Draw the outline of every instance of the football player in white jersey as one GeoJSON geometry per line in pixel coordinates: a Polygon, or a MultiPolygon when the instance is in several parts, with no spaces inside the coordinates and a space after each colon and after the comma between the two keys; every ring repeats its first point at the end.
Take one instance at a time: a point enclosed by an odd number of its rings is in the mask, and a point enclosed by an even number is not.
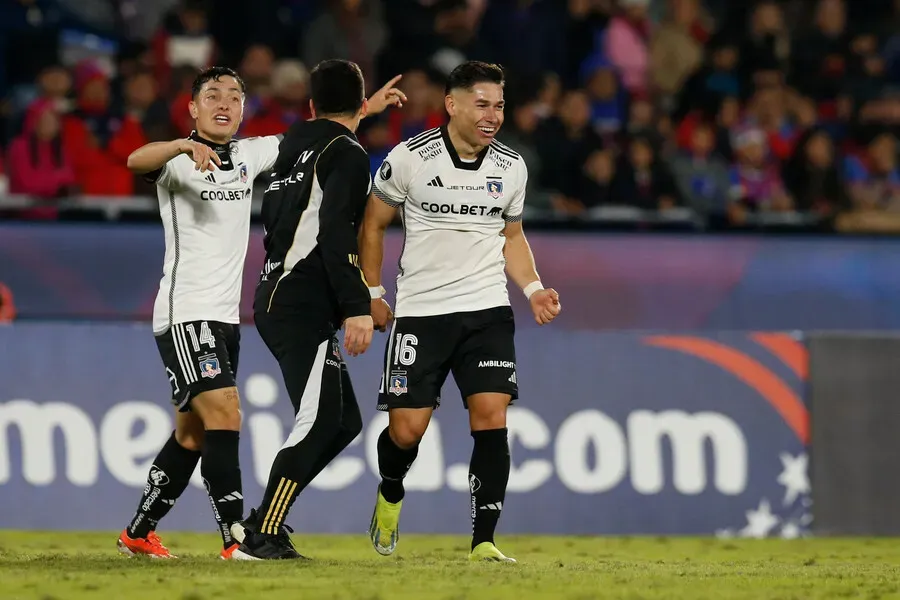
{"type": "MultiPolygon", "coordinates": [[[[195,121],[195,131],[186,139],[148,144],[129,155],[128,168],[156,183],[166,243],[163,275],[154,307],[153,331],[172,390],[172,404],[176,407],[175,430],[154,461],[136,513],[117,541],[118,549],[125,555],[143,554],[161,558],[174,558],[154,530],[187,486],[201,456],[201,473],[223,541],[222,558],[230,558],[238,545],[230,533],[231,526],[243,519],[243,499],[238,452],[241,415],[235,377],[238,363],[241,284],[249,234],[253,180],[261,173],[270,171],[277,157],[281,135],[234,140],[243,116],[245,84],[234,70],[215,66],[200,73],[193,83],[190,112],[195,121]]],[[[399,102],[402,95],[391,86],[397,78],[371,96],[370,115],[399,102]]]]}
{"type": "Polygon", "coordinates": [[[403,479],[416,458],[418,445],[440,400],[440,391],[451,371],[468,412],[474,445],[469,470],[473,532],[470,560],[514,561],[494,546],[494,533],[504,501],[510,466],[506,421],[507,406],[518,396],[514,341],[514,321],[508,298],[506,273],[528,298],[535,319],[541,326],[552,321],[562,310],[556,290],[543,288],[521,224],[527,177],[525,162],[516,152],[494,139],[504,120],[504,73],[499,66],[470,60],[457,67],[449,76],[444,104],[451,118],[446,126],[427,131],[393,148],[375,178],[361,234],[360,262],[372,296],[372,315],[376,327],[383,329],[391,316],[380,285],[384,232],[400,209],[406,238],[400,258],[394,321],[386,348],[378,409],[389,411],[389,423],[377,442],[381,478],[369,532],[375,551],[387,556],[395,550],[399,535],[399,517],[404,494],[403,479]]]}

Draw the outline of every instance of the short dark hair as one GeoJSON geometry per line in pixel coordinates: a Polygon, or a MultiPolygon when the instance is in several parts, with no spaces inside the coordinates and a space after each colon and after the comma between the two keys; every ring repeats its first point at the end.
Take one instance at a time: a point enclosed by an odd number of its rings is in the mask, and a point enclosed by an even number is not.
{"type": "Polygon", "coordinates": [[[362,106],[365,96],[365,85],[361,69],[356,63],[341,59],[330,59],[318,63],[310,73],[310,94],[313,105],[318,115],[355,115],[362,106]]]}
{"type": "Polygon", "coordinates": [[[467,61],[455,67],[448,77],[445,89],[445,95],[449,95],[453,89],[461,89],[470,90],[475,84],[486,82],[504,85],[505,81],[503,68],[499,65],[480,61],[467,61]]]}
{"type": "Polygon", "coordinates": [[[220,81],[221,78],[227,76],[233,77],[237,82],[240,90],[242,94],[246,92],[246,85],[236,71],[228,67],[214,66],[200,72],[195,78],[192,84],[192,98],[196,99],[202,88],[208,81],[220,81]]]}

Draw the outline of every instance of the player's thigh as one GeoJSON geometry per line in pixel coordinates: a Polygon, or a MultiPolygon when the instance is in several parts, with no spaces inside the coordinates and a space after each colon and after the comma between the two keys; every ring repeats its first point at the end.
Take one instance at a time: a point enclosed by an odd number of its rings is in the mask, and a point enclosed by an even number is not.
{"type": "Polygon", "coordinates": [[[340,418],[342,398],[342,373],[343,361],[339,344],[329,324],[325,321],[317,324],[305,316],[289,314],[261,313],[256,316],[257,330],[278,362],[297,421],[295,425],[304,428],[310,426],[317,418],[335,415],[340,418]]]}
{"type": "Polygon", "coordinates": [[[157,344],[172,390],[172,403],[177,410],[185,412],[190,410],[195,399],[208,392],[219,392],[213,396],[222,397],[227,396],[236,398],[236,386],[234,365],[238,352],[237,330],[235,326],[213,321],[195,321],[174,324],[166,331],[155,336],[157,344]],[[217,391],[235,388],[227,393],[217,391]]]}
{"type": "Polygon", "coordinates": [[[400,317],[393,322],[384,354],[384,364],[378,399],[378,410],[393,412],[398,409],[434,409],[439,406],[441,389],[449,372],[455,338],[457,334],[450,320],[443,316],[430,317],[400,317]]]}
{"type": "Polygon", "coordinates": [[[466,408],[472,409],[467,402],[469,398],[484,396],[488,399],[478,403],[476,410],[478,414],[497,405],[499,398],[508,397],[507,405],[515,400],[518,396],[515,343],[515,326],[513,314],[509,307],[500,307],[468,314],[464,325],[465,333],[453,357],[452,371],[466,408]]]}

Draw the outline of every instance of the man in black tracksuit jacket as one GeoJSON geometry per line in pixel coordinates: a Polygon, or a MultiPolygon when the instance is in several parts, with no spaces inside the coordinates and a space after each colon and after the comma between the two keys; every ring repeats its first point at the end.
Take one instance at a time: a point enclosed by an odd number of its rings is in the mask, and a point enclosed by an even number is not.
{"type": "MultiPolygon", "coordinates": [[[[368,155],[356,140],[355,131],[369,108],[359,67],[349,61],[331,60],[319,64],[311,73],[311,96],[315,120],[295,123],[284,137],[263,202],[262,213],[265,230],[266,263],[255,293],[254,312],[258,332],[279,363],[296,416],[295,425],[275,459],[262,503],[243,523],[235,525],[233,535],[243,543],[232,557],[245,560],[300,557],[285,531],[284,520],[295,498],[362,430],[362,419],[336,335],[343,325],[345,351],[355,357],[368,349],[373,333],[370,291],[359,268],[357,235],[371,187],[368,155]]],[[[403,94],[387,86],[376,92],[380,104],[398,104],[403,94]]]]}

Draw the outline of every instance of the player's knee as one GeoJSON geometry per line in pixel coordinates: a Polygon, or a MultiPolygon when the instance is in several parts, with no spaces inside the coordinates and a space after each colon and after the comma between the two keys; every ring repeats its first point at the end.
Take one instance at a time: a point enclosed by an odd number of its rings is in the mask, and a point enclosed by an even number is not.
{"type": "Polygon", "coordinates": [[[193,407],[198,413],[206,430],[227,430],[240,431],[242,418],[237,388],[226,388],[221,390],[216,390],[200,394],[193,402],[193,407]]]}
{"type": "Polygon", "coordinates": [[[506,427],[507,407],[507,403],[495,402],[473,402],[469,401],[469,408],[470,426],[473,431],[499,429],[506,427]]]}
{"type": "Polygon", "coordinates": [[[390,424],[389,434],[391,438],[397,446],[404,449],[408,449],[418,445],[424,435],[428,423],[415,420],[400,420],[390,424]]]}
{"type": "Polygon", "coordinates": [[[202,450],[204,439],[204,429],[194,430],[193,429],[180,431],[176,429],[175,434],[176,442],[185,449],[194,452],[198,452],[202,450]]]}

